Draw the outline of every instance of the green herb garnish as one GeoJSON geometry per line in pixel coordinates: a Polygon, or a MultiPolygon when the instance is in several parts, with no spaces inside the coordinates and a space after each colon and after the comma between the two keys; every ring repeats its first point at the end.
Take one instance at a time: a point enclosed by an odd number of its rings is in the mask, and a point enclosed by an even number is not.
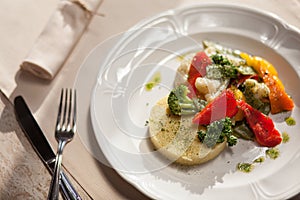
{"type": "Polygon", "coordinates": [[[287,143],[288,142],[290,138],[288,133],[284,132],[282,134],[282,139],[283,137],[282,142],[283,143],[287,143]]]}
{"type": "Polygon", "coordinates": [[[285,120],[285,121],[288,126],[292,126],[297,124],[296,123],[295,119],[291,117],[287,117],[285,120]]]}
{"type": "Polygon", "coordinates": [[[238,170],[244,172],[249,173],[250,172],[254,169],[254,165],[250,163],[238,163],[237,168],[238,170]]]}
{"type": "Polygon", "coordinates": [[[262,156],[257,158],[252,162],[257,163],[261,163],[265,161],[265,157],[262,156]]]}
{"type": "Polygon", "coordinates": [[[266,154],[269,158],[274,159],[278,158],[280,154],[280,152],[278,148],[270,148],[266,150],[266,154]]]}

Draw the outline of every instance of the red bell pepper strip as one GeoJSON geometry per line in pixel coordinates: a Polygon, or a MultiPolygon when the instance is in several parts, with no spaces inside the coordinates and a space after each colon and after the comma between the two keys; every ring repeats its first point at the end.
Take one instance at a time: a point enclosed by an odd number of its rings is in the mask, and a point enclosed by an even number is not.
{"type": "Polygon", "coordinates": [[[282,139],[281,135],[277,129],[275,127],[273,122],[271,118],[265,115],[259,111],[255,109],[244,101],[241,100],[237,102],[239,106],[243,111],[247,122],[254,134],[257,142],[262,146],[269,147],[274,147],[279,144],[281,143],[282,139]]]}
{"type": "Polygon", "coordinates": [[[215,121],[222,119],[226,117],[231,117],[235,116],[238,111],[238,107],[237,102],[232,91],[228,89],[229,90],[227,90],[223,92],[211,102],[201,111],[195,115],[193,119],[193,123],[201,125],[207,125],[215,121]]]}
{"type": "Polygon", "coordinates": [[[188,74],[188,80],[190,92],[197,95],[198,93],[198,92],[195,86],[196,79],[199,77],[202,77],[206,75],[206,67],[212,63],[211,59],[210,59],[204,51],[199,51],[201,52],[196,53],[196,55],[194,56],[192,61],[190,67],[188,74]]]}

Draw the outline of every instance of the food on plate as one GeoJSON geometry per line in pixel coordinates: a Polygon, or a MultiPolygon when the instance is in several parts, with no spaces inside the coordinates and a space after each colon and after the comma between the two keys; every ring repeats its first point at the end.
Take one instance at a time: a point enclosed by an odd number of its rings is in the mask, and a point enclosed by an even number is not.
{"type": "Polygon", "coordinates": [[[185,165],[193,165],[203,163],[216,157],[226,146],[225,142],[220,143],[216,145],[212,148],[208,148],[208,147],[199,141],[197,134],[198,126],[192,123],[193,115],[187,115],[182,117],[172,114],[168,106],[167,97],[160,99],[152,109],[150,116],[149,125],[149,130],[152,142],[155,148],[165,156],[169,159],[178,163],[185,165]]]}
{"type": "Polygon", "coordinates": [[[290,111],[293,109],[294,105],[293,101],[289,95],[285,92],[285,89],[281,81],[278,76],[278,74],[275,68],[272,64],[265,60],[259,57],[253,56],[251,56],[245,53],[241,53],[241,57],[245,59],[247,64],[251,66],[252,66],[259,76],[270,90],[269,97],[271,108],[271,112],[272,114],[276,114],[285,111],[290,111]]]}
{"type": "Polygon", "coordinates": [[[183,85],[179,85],[171,91],[168,97],[168,105],[170,110],[172,114],[180,116],[183,115],[194,114],[198,112],[203,109],[206,105],[206,101],[196,98],[193,99],[188,96],[190,91],[187,86],[183,85]]]}
{"type": "Polygon", "coordinates": [[[278,158],[278,157],[280,154],[280,152],[278,148],[271,148],[266,150],[266,154],[269,158],[274,159],[278,158]]]}
{"type": "Polygon", "coordinates": [[[189,59],[183,60],[177,71],[177,74],[174,81],[174,87],[167,96],[159,100],[153,107],[150,114],[149,123],[149,130],[151,141],[156,149],[169,159],[178,163],[188,165],[200,164],[208,161],[218,156],[227,146],[231,147],[237,144],[239,139],[243,139],[252,141],[258,145],[263,147],[274,148],[282,142],[282,135],[276,128],[274,123],[268,115],[289,111],[293,111],[294,103],[291,97],[287,94],[275,68],[271,63],[262,58],[228,48],[211,41],[203,41],[203,50],[196,53],[189,59]]]}
{"type": "Polygon", "coordinates": [[[237,168],[239,170],[243,172],[247,173],[251,172],[254,168],[254,164],[252,163],[238,163],[237,168]]]}
{"type": "Polygon", "coordinates": [[[262,146],[269,147],[273,147],[281,143],[282,139],[281,135],[277,129],[276,129],[272,120],[272,119],[259,111],[255,109],[245,102],[240,100],[239,104],[240,108],[244,111],[245,117],[248,124],[252,130],[255,136],[256,141],[262,146]]]}
{"type": "Polygon", "coordinates": [[[197,113],[193,118],[193,123],[201,125],[208,125],[213,122],[219,120],[224,119],[222,118],[227,117],[231,118],[235,116],[237,114],[238,110],[237,102],[232,91],[228,90],[227,90],[223,92],[208,104],[202,111],[197,113]]]}
{"type": "Polygon", "coordinates": [[[287,117],[285,120],[285,121],[288,126],[292,126],[296,125],[296,123],[295,119],[291,117],[287,117]]]}

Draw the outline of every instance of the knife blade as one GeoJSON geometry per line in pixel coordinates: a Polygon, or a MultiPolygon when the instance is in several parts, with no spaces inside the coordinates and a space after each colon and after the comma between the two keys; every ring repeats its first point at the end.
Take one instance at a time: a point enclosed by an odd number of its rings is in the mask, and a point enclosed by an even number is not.
{"type": "MultiPolygon", "coordinates": [[[[22,96],[17,96],[14,100],[14,104],[16,116],[17,116],[17,120],[24,131],[26,136],[29,140],[35,151],[44,164],[48,170],[51,175],[54,169],[55,161],[56,156],[38,124],[31,113],[31,112],[22,96]]],[[[67,199],[77,200],[81,200],[80,196],[77,192],[67,176],[63,171],[61,171],[60,188],[64,198],[67,199]]]]}

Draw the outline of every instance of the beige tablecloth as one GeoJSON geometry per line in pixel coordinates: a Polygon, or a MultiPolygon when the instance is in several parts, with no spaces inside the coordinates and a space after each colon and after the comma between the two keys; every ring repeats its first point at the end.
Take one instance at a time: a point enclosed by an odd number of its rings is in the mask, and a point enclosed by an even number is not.
{"type": "MultiPolygon", "coordinates": [[[[48,0],[41,1],[29,0],[2,0],[0,10],[0,71],[0,89],[12,100],[18,95],[23,95],[49,141],[55,150],[57,143],[52,135],[55,122],[57,104],[59,91],[63,87],[73,87],[80,65],[95,46],[110,37],[126,30],[141,20],[168,9],[172,9],[198,2],[216,2],[237,3],[254,7],[275,13],[290,24],[300,28],[300,0],[213,0],[200,0],[196,1],[182,0],[165,1],[161,0],[126,0],[122,1],[116,0],[104,0],[97,11],[87,28],[54,80],[50,81],[38,79],[30,74],[19,70],[22,62],[55,9],[58,1],[48,0]]],[[[46,183],[49,179],[49,175],[44,178],[38,175],[47,173],[28,145],[24,138],[19,135],[23,132],[18,128],[13,131],[8,128],[6,119],[12,118],[12,108],[6,106],[7,102],[1,98],[2,105],[1,109],[0,146],[0,160],[6,159],[6,163],[11,166],[17,166],[15,169],[1,166],[0,175],[0,199],[6,199],[11,194],[16,199],[23,199],[24,192],[36,199],[46,195],[48,189],[46,183]],[[27,186],[23,189],[18,188],[20,180],[19,174],[26,175],[36,173],[34,179],[29,178],[27,186]],[[20,164],[20,157],[35,160],[30,169],[20,164]],[[5,138],[10,138],[11,145],[8,144],[5,138]],[[9,184],[2,181],[9,179],[9,184]]],[[[100,163],[93,158],[82,143],[78,136],[65,148],[64,165],[88,193],[95,199],[148,199],[143,194],[125,181],[112,169],[100,163]]],[[[86,124],[86,129],[90,124],[88,117],[79,122],[86,124]]]]}

